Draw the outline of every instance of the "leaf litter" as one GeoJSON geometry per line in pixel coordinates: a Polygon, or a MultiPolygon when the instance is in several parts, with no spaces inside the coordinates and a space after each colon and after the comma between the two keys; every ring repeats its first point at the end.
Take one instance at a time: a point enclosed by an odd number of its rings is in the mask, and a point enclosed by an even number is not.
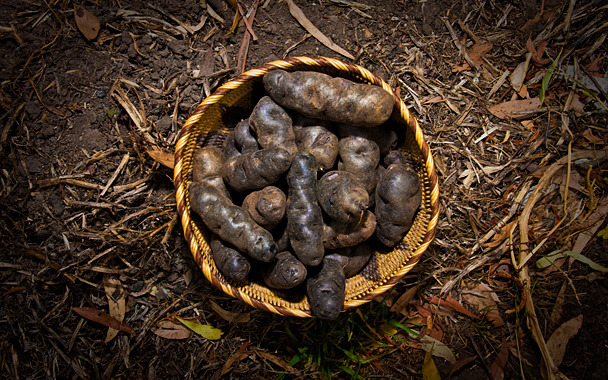
{"type": "MultiPolygon", "coordinates": [[[[31,302],[21,313],[5,307],[12,329],[23,347],[45,347],[57,358],[62,377],[84,376],[107,367],[109,372],[128,371],[129,362],[144,361],[166,377],[211,377],[245,369],[315,371],[323,368],[299,350],[309,346],[286,343],[285,319],[257,312],[211,288],[193,264],[179,228],[169,176],[170,156],[180,125],[201,100],[232,75],[266,62],[268,57],[320,54],[345,59],[319,42],[325,38],[389,82],[419,119],[437,162],[440,177],[442,210],[435,241],[413,271],[383,301],[392,309],[374,313],[360,306],[366,333],[374,337],[364,353],[352,348],[359,337],[351,336],[349,357],[335,373],[377,375],[393,372],[393,377],[420,378],[426,351],[433,353],[441,377],[470,378],[487,359],[496,376],[519,377],[519,367],[537,374],[541,358],[533,355],[538,344],[554,379],[559,370],[574,379],[582,367],[557,359],[558,350],[585,357],[566,343],[576,337],[553,338],[560,323],[574,317],[572,299],[584,297],[607,264],[597,247],[604,247],[606,190],[601,186],[606,172],[605,87],[605,30],[595,17],[606,10],[593,3],[565,2],[526,21],[518,4],[504,9],[481,8],[471,3],[460,9],[437,9],[431,0],[405,10],[401,2],[373,7],[349,1],[324,2],[318,7],[299,2],[247,1],[224,3],[209,1],[207,5],[176,10],[161,2],[115,11],[109,16],[87,2],[88,21],[54,4],[45,7],[27,3],[27,11],[3,13],[15,18],[0,29],[7,41],[30,46],[29,31],[50,30],[36,51],[24,49],[19,72],[3,79],[2,107],[10,112],[2,117],[2,150],[11,152],[16,169],[2,169],[2,195],[10,215],[1,226],[16,238],[6,239],[16,253],[0,261],[13,271],[5,275],[3,297],[11,302],[25,295],[31,302]],[[84,69],[73,64],[58,69],[42,58],[78,38],[114,58],[87,83],[72,76],[84,69]],[[88,342],[103,340],[106,333],[85,319],[122,331],[107,344],[121,351],[120,361],[97,351],[100,363],[79,359],[79,353],[96,351],[88,342]],[[207,341],[169,316],[184,315],[225,332],[218,341],[207,341]],[[72,134],[99,124],[112,145],[71,143],[72,134]],[[31,346],[32,335],[14,315],[35,316],[43,311],[43,341],[31,346]],[[46,123],[59,131],[52,139],[73,150],[53,159],[40,141],[51,132],[37,127],[46,123]],[[105,86],[108,98],[69,97],[65,102],[59,95],[92,91],[105,86]],[[353,361],[387,353],[390,365],[383,364],[384,357],[358,365],[353,361]],[[508,276],[494,276],[495,265],[506,259],[508,276]],[[172,372],[158,363],[180,361],[189,363],[172,372]],[[65,282],[72,291],[55,294],[54,282],[65,282]],[[371,332],[384,324],[392,327],[389,335],[371,332]],[[290,3],[297,4],[303,17],[291,16],[290,3]],[[305,17],[316,30],[315,34],[300,26],[305,17]],[[170,342],[188,340],[189,352],[170,342]],[[30,92],[29,98],[14,90],[17,83],[30,92]],[[246,35],[257,35],[258,41],[246,47],[246,35]],[[549,267],[536,268],[545,258],[553,258],[549,267]],[[21,209],[37,217],[20,220],[21,209]],[[472,337],[468,342],[452,338],[460,334],[472,337]],[[549,328],[544,325],[543,315],[551,314],[549,328]],[[456,61],[469,69],[453,71],[456,61]],[[507,313],[521,304],[526,310],[507,313]],[[165,344],[174,350],[154,351],[165,344]],[[454,361],[454,365],[442,366],[444,359],[454,361]],[[77,28],[58,28],[72,22],[77,28]],[[68,310],[84,313],[81,319],[68,310]],[[300,34],[287,36],[289,28],[300,34]],[[41,206],[32,210],[32,199],[41,206]]],[[[32,375],[22,362],[2,362],[12,378],[32,375]]],[[[16,344],[2,343],[14,358],[24,355],[16,344]]],[[[307,321],[290,321],[291,329],[305,330],[307,321]]],[[[598,312],[582,304],[584,316],[598,312]]],[[[577,334],[590,338],[584,325],[577,334]]]]}

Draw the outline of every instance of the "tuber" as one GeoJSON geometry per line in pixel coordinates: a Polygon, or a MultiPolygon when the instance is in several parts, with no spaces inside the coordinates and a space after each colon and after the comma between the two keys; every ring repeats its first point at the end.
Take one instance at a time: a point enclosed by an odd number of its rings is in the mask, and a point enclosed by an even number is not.
{"type": "Polygon", "coordinates": [[[292,156],[297,152],[294,133],[292,127],[292,121],[290,117],[284,109],[276,103],[268,96],[264,96],[258,102],[254,108],[249,118],[249,123],[251,128],[256,134],[259,145],[263,148],[281,148],[285,150],[292,156]]]}
{"type": "Polygon", "coordinates": [[[287,219],[287,232],[293,250],[298,259],[306,265],[315,266],[320,263],[324,255],[323,238],[323,218],[322,211],[317,202],[317,165],[314,156],[309,153],[297,152],[292,160],[291,167],[287,173],[288,192],[286,213],[287,219]]]}
{"type": "Polygon", "coordinates": [[[340,260],[343,262],[343,269],[346,278],[352,277],[361,271],[361,270],[368,262],[371,256],[371,247],[369,243],[363,243],[355,246],[339,249],[332,253],[331,256],[338,255],[340,260]]]}
{"type": "Polygon", "coordinates": [[[307,268],[288,251],[278,252],[275,258],[275,260],[262,270],[262,277],[267,286],[278,289],[290,289],[303,283],[307,275],[307,268]]]}
{"type": "Polygon", "coordinates": [[[284,107],[295,110],[308,117],[343,123],[355,126],[374,127],[384,123],[391,115],[394,104],[393,96],[382,88],[378,86],[356,83],[346,79],[338,77],[334,78],[324,73],[309,71],[288,72],[277,68],[265,74],[263,80],[265,89],[272,99],[284,107]]]}
{"type": "Polygon", "coordinates": [[[402,240],[404,236],[411,227],[415,213],[421,202],[421,195],[420,180],[415,170],[408,165],[396,163],[390,165],[380,176],[376,189],[375,198],[375,212],[377,220],[376,235],[383,244],[389,247],[393,247],[402,240]]]}
{"type": "Polygon", "coordinates": [[[337,127],[337,132],[340,139],[342,139],[351,136],[359,136],[375,142],[379,147],[381,156],[385,156],[389,151],[397,146],[398,138],[397,133],[391,128],[385,125],[379,126],[375,128],[368,128],[356,127],[344,124],[339,124],[337,127]]]}
{"type": "Polygon", "coordinates": [[[259,150],[258,142],[255,137],[251,133],[250,125],[248,119],[245,119],[237,124],[235,128],[232,132],[234,136],[234,141],[236,146],[240,151],[241,154],[245,154],[259,150]]]}
{"type": "Polygon", "coordinates": [[[193,156],[192,163],[193,167],[192,171],[193,175],[192,181],[197,182],[208,176],[221,176],[226,159],[222,151],[216,147],[210,145],[197,149],[193,156]]]}
{"type": "Polygon", "coordinates": [[[359,180],[352,173],[344,171],[331,171],[322,176],[317,186],[317,198],[320,206],[327,215],[338,222],[347,223],[351,223],[359,221],[362,217],[363,211],[367,209],[369,204],[369,197],[368,193],[359,180]]]}
{"type": "Polygon", "coordinates": [[[337,136],[324,127],[320,126],[309,126],[305,127],[293,127],[297,146],[299,151],[311,153],[315,158],[318,165],[318,169],[324,171],[330,169],[334,166],[335,161],[338,154],[338,140],[337,136]]]}
{"type": "Polygon", "coordinates": [[[344,306],[345,292],[345,274],[343,269],[344,263],[342,259],[336,255],[328,255],[323,258],[322,262],[321,269],[317,275],[307,280],[307,294],[310,307],[312,314],[319,318],[333,320],[337,319],[344,306]]]}
{"type": "Polygon", "coordinates": [[[229,246],[218,237],[217,235],[213,234],[210,240],[210,246],[213,256],[214,261],[219,271],[225,276],[233,281],[240,282],[246,278],[250,271],[251,265],[245,256],[235,249],[229,246]]]}
{"type": "Polygon", "coordinates": [[[380,151],[378,146],[375,142],[359,136],[350,136],[340,140],[338,147],[339,155],[341,160],[338,166],[338,170],[343,170],[354,174],[362,183],[370,196],[372,196],[376,186],[377,180],[377,170],[380,160],[380,151]]]}
{"type": "Polygon", "coordinates": [[[235,246],[236,249],[260,261],[269,262],[274,258],[277,252],[276,245],[271,233],[258,225],[245,210],[237,206],[217,188],[204,182],[193,182],[188,189],[191,210],[199,214],[207,228],[218,235],[223,240],[235,246]]]}
{"type": "Polygon", "coordinates": [[[245,197],[242,206],[248,212],[255,222],[265,229],[270,230],[277,226],[281,221],[285,215],[286,203],[286,198],[284,193],[278,188],[274,186],[267,186],[261,190],[252,192],[245,197]]]}
{"type": "Polygon", "coordinates": [[[287,151],[277,148],[269,148],[237,156],[227,160],[224,170],[224,178],[227,184],[233,189],[238,192],[250,189],[260,189],[277,181],[283,173],[289,169],[291,157],[287,151]]]}
{"type": "Polygon", "coordinates": [[[328,224],[324,225],[324,246],[325,250],[342,248],[354,246],[367,240],[374,233],[376,225],[376,219],[374,214],[370,210],[365,210],[361,219],[355,226],[352,226],[332,220],[328,224]]]}

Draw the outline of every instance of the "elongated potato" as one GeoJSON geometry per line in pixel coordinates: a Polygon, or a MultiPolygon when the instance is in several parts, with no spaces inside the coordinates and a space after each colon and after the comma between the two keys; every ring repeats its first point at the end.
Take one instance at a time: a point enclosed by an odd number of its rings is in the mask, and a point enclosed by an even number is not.
{"type": "Polygon", "coordinates": [[[249,118],[249,122],[251,129],[255,132],[259,145],[263,148],[280,148],[286,150],[292,157],[297,151],[294,133],[292,127],[292,121],[290,117],[284,109],[273,101],[269,96],[264,96],[258,102],[254,108],[249,118]]]}
{"type": "Polygon", "coordinates": [[[286,150],[275,148],[269,148],[237,156],[227,160],[224,169],[224,179],[231,188],[238,192],[250,189],[260,189],[272,184],[278,180],[282,174],[289,170],[291,156],[286,150]]]}
{"type": "Polygon", "coordinates": [[[241,154],[245,154],[259,150],[258,142],[251,132],[250,124],[248,119],[245,119],[237,124],[233,131],[235,144],[238,149],[239,149],[241,154]]]}
{"type": "Polygon", "coordinates": [[[296,140],[296,144],[300,152],[307,152],[312,154],[315,158],[318,165],[318,169],[324,171],[332,168],[333,167],[338,154],[338,144],[339,144],[337,136],[324,127],[320,126],[309,126],[305,127],[295,127],[293,128],[296,140]]]}
{"type": "Polygon", "coordinates": [[[226,138],[223,143],[222,149],[225,157],[228,160],[235,157],[240,155],[241,154],[239,150],[236,145],[234,133],[234,131],[231,131],[226,137],[226,138]]]}
{"type": "Polygon", "coordinates": [[[209,230],[225,241],[235,246],[236,249],[247,254],[255,259],[266,262],[273,260],[277,252],[276,245],[271,233],[259,226],[244,209],[235,205],[217,188],[204,182],[194,182],[188,187],[190,206],[191,210],[198,213],[209,230]]]}
{"type": "Polygon", "coordinates": [[[380,161],[380,151],[378,145],[371,140],[358,136],[350,136],[340,140],[338,147],[340,162],[337,169],[347,171],[355,175],[362,183],[370,196],[372,196],[378,179],[376,170],[380,161]]]}
{"type": "Polygon", "coordinates": [[[398,135],[392,128],[385,126],[379,126],[375,128],[370,128],[356,127],[344,124],[339,124],[337,127],[337,133],[340,139],[342,139],[351,136],[359,136],[375,142],[378,146],[380,150],[380,155],[384,156],[397,146],[398,140],[398,135]]]}
{"type": "Polygon", "coordinates": [[[414,216],[421,202],[421,193],[420,180],[417,173],[411,167],[401,164],[391,164],[381,175],[377,185],[375,197],[376,201],[375,212],[377,220],[376,231],[376,235],[383,244],[389,247],[393,247],[402,240],[404,236],[411,227],[414,216]]]}
{"type": "Polygon", "coordinates": [[[261,190],[252,192],[246,196],[243,202],[242,207],[249,212],[254,221],[267,230],[271,230],[279,224],[285,215],[286,203],[286,196],[280,189],[274,186],[268,186],[261,190]]]}
{"type": "Polygon", "coordinates": [[[365,210],[361,219],[356,225],[352,226],[335,221],[330,221],[328,224],[324,225],[324,248],[327,250],[350,247],[354,246],[367,240],[374,234],[376,225],[376,216],[369,210],[365,210]]]}
{"type": "Polygon", "coordinates": [[[335,78],[323,73],[308,71],[287,72],[283,70],[274,70],[266,73],[263,79],[265,90],[277,103],[287,108],[295,110],[308,117],[332,121],[362,127],[375,127],[385,122],[391,115],[394,103],[393,96],[380,87],[371,85],[355,83],[343,78],[335,78]]]}
{"type": "Polygon", "coordinates": [[[303,283],[307,275],[307,268],[288,251],[284,251],[277,254],[275,260],[262,270],[262,277],[267,286],[278,289],[290,289],[303,283]]]}
{"type": "Polygon", "coordinates": [[[361,183],[352,173],[344,171],[331,171],[322,176],[317,186],[317,198],[321,207],[329,217],[339,222],[346,223],[352,223],[361,220],[363,211],[367,209],[369,204],[369,197],[368,193],[361,183]]]}
{"type": "Polygon", "coordinates": [[[193,176],[192,181],[197,182],[208,176],[221,176],[226,159],[222,151],[218,148],[214,146],[205,146],[205,147],[197,149],[192,159],[193,171],[192,169],[193,176]]]}
{"type": "Polygon", "coordinates": [[[344,273],[346,278],[356,275],[368,262],[371,256],[371,247],[369,243],[363,243],[355,246],[339,249],[332,253],[332,255],[340,255],[344,261],[343,266],[344,273]]]}
{"type": "Polygon", "coordinates": [[[291,167],[287,175],[288,193],[286,213],[287,219],[287,231],[292,248],[298,259],[306,265],[315,266],[320,263],[324,255],[323,238],[323,218],[322,211],[317,202],[317,165],[314,156],[309,153],[298,152],[292,159],[291,167]]]}
{"type": "Polygon", "coordinates": [[[212,251],[214,261],[219,271],[228,278],[234,281],[239,282],[245,279],[249,273],[251,268],[251,264],[244,255],[232,247],[229,246],[216,235],[214,233],[210,240],[210,247],[212,251]]]}
{"type": "Polygon", "coordinates": [[[344,306],[345,290],[345,284],[344,261],[338,257],[332,255],[328,255],[323,258],[321,269],[317,275],[307,280],[307,294],[312,314],[317,317],[323,319],[333,320],[337,319],[344,306]]]}

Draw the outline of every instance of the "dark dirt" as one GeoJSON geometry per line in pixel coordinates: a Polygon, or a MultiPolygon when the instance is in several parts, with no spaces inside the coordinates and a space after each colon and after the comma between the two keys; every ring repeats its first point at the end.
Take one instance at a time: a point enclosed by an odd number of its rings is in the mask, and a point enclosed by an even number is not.
{"type": "MultiPolygon", "coordinates": [[[[237,75],[237,57],[245,27],[227,36],[235,12],[224,2],[207,0],[226,21],[223,25],[209,17],[203,29],[185,38],[116,16],[121,7],[177,26],[168,14],[187,24],[196,26],[205,12],[196,1],[86,2],[82,4],[104,23],[98,39],[88,42],[75,25],[72,2],[1,2],[0,27],[15,26],[19,38],[4,30],[0,36],[0,145],[0,299],[0,379],[219,378],[225,362],[240,350],[261,350],[289,362],[299,349],[284,331],[304,332],[306,321],[281,317],[255,310],[212,287],[195,265],[176,215],[172,171],[146,155],[147,148],[171,152],[181,126],[205,95],[205,85],[214,88],[237,75]],[[101,281],[109,275],[118,278],[129,293],[125,322],[137,329],[133,338],[122,332],[113,340],[104,344],[107,328],[76,315],[70,308],[87,306],[107,311],[108,303],[101,281]],[[163,339],[149,332],[154,322],[173,315],[193,317],[224,330],[223,338],[215,343],[193,334],[187,341],[163,339]],[[138,84],[136,88],[123,85],[135,107],[143,109],[150,129],[140,130],[110,92],[119,78],[138,84]],[[208,304],[212,300],[231,313],[250,313],[247,323],[225,322],[208,304]],[[192,78],[192,69],[219,74],[208,81],[192,78]],[[103,188],[121,166],[113,185],[102,196],[103,188]],[[219,30],[205,39],[215,25],[219,30]]],[[[435,0],[382,2],[366,12],[372,19],[326,1],[296,1],[308,18],[333,41],[358,57],[356,62],[398,87],[401,79],[410,87],[421,90],[410,72],[394,69],[413,58],[437,84],[451,89],[458,83],[450,69],[458,54],[441,18],[449,13],[463,19],[472,12],[471,29],[511,35],[495,43],[493,63],[501,70],[515,67],[519,61],[505,57],[520,55],[528,35],[515,30],[539,12],[539,4],[519,1],[509,14],[505,28],[494,28],[510,1],[492,1],[479,12],[473,3],[435,0]],[[420,56],[407,55],[418,44],[420,56]]],[[[562,312],[555,321],[549,318],[565,278],[558,271],[538,281],[535,295],[545,337],[563,323],[581,313],[585,316],[580,332],[571,339],[561,369],[570,379],[604,379],[608,370],[608,288],[604,276],[589,278],[589,268],[575,261],[568,273],[574,285],[566,284],[562,312]]],[[[446,342],[459,359],[479,354],[489,367],[498,354],[503,336],[520,340],[521,362],[511,353],[504,369],[504,378],[520,378],[520,364],[527,379],[540,378],[540,355],[522,319],[510,314],[503,329],[457,317],[442,319],[446,342]]],[[[325,56],[344,59],[311,37],[301,42],[307,33],[290,14],[286,2],[261,0],[254,26],[260,41],[250,43],[246,70],[283,57],[288,48],[301,41],[287,56],[325,56]]],[[[439,263],[462,269],[463,249],[433,243],[418,266],[394,290],[398,295],[422,279],[420,295],[434,295],[451,271],[435,273],[443,281],[436,283],[431,276],[439,263]]],[[[397,351],[361,368],[363,378],[420,378],[424,351],[403,345],[397,351]]],[[[442,140],[471,139],[451,129],[456,116],[440,103],[426,103],[420,115],[410,97],[408,102],[436,152],[442,140]]],[[[481,197],[464,191],[447,195],[471,200],[470,210],[459,211],[484,233],[494,225],[493,213],[506,207],[499,194],[480,187],[481,197]]],[[[282,367],[253,354],[240,359],[223,378],[277,378],[282,367]]],[[[451,227],[451,219],[442,212],[437,237],[454,241],[473,234],[469,228],[451,227]]],[[[448,189],[466,167],[467,160],[460,156],[457,163],[437,161],[454,173],[440,172],[440,184],[448,189]]],[[[454,374],[451,379],[484,379],[488,377],[479,359],[454,374]]],[[[606,240],[596,237],[587,256],[598,263],[608,263],[606,240]]],[[[499,294],[508,309],[517,301],[516,288],[507,284],[499,294]]],[[[300,363],[288,378],[309,378],[321,375],[300,363]]],[[[441,378],[448,378],[452,365],[436,357],[441,378]]],[[[605,128],[605,115],[590,121],[605,128]]],[[[550,0],[545,6],[552,9],[561,3],[550,0]]],[[[336,378],[350,378],[344,371],[336,378]]]]}

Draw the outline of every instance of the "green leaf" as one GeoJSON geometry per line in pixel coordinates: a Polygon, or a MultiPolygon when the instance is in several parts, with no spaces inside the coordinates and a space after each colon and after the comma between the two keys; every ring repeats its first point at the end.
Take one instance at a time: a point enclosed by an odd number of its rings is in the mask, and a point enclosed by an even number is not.
{"type": "MultiPolygon", "coordinates": [[[[569,256],[589,266],[594,270],[599,271],[604,273],[608,272],[608,268],[596,263],[582,254],[571,251],[566,251],[562,252],[558,251],[555,251],[546,256],[536,261],[536,266],[541,269],[552,265],[555,260],[561,257],[569,256]]],[[[604,231],[603,229],[600,233],[604,231]]]]}
{"type": "Polygon", "coordinates": [[[179,321],[194,332],[209,340],[216,340],[220,339],[223,332],[219,329],[213,327],[209,325],[204,325],[186,320],[179,317],[176,317],[179,321]]]}
{"type": "Polygon", "coordinates": [[[542,80],[541,85],[541,89],[538,97],[542,104],[543,103],[544,103],[545,94],[549,84],[552,76],[556,68],[561,55],[561,50],[556,60],[552,60],[552,64],[551,64],[542,80]]]}
{"type": "Polygon", "coordinates": [[[604,239],[608,239],[608,227],[603,229],[599,231],[598,231],[597,235],[598,237],[602,237],[604,239]]]}
{"type": "Polygon", "coordinates": [[[390,320],[389,323],[394,326],[400,328],[405,331],[417,337],[420,337],[419,333],[405,326],[394,320],[390,320]]]}

